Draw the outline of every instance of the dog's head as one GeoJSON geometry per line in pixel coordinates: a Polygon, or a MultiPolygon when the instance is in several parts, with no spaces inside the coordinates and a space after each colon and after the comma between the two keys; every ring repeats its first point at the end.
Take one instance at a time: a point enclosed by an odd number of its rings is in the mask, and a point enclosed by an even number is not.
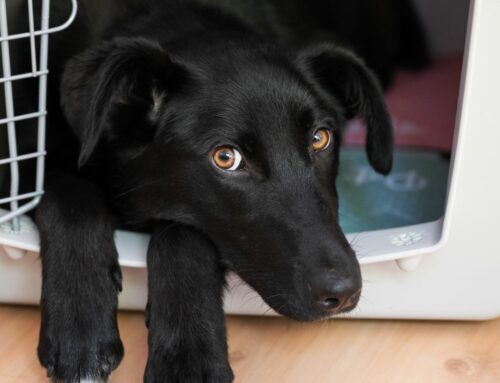
{"type": "Polygon", "coordinates": [[[179,48],[174,56],[155,43],[140,39],[117,39],[80,55],[68,64],[63,80],[62,97],[65,113],[81,143],[80,164],[105,157],[113,163],[110,186],[126,220],[139,223],[155,220],[171,220],[193,226],[206,234],[219,250],[222,262],[241,276],[278,312],[296,319],[311,320],[350,310],[357,304],[361,289],[360,269],[354,253],[338,224],[338,200],[335,186],[342,129],[346,119],[359,115],[367,124],[367,156],[372,165],[379,173],[388,174],[392,163],[392,128],[380,89],[375,79],[359,59],[349,52],[332,46],[321,46],[296,52],[283,51],[275,47],[235,45],[232,49],[199,43],[199,47],[179,48]]]}

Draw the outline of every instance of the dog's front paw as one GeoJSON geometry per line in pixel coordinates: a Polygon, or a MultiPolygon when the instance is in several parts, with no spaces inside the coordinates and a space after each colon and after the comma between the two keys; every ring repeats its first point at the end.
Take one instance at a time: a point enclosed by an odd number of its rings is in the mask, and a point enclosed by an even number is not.
{"type": "Polygon", "coordinates": [[[41,363],[47,370],[47,374],[53,382],[75,383],[86,382],[106,382],[110,374],[119,364],[123,356],[123,347],[117,330],[115,326],[107,324],[105,320],[97,315],[93,321],[83,318],[70,322],[70,317],[52,313],[50,318],[43,318],[38,349],[38,355],[41,363]]]}
{"type": "MultiPolygon", "coordinates": [[[[203,354],[197,350],[192,350],[191,352],[187,351],[180,352],[173,356],[169,351],[165,355],[158,351],[149,356],[144,378],[144,383],[233,383],[234,375],[227,360],[223,358],[219,361],[214,360],[214,355],[203,354]]],[[[207,353],[211,351],[207,350],[207,353]]]]}

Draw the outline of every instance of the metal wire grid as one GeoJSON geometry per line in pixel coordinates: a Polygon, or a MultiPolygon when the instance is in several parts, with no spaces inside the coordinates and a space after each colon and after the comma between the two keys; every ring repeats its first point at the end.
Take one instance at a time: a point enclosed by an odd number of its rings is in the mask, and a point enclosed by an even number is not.
{"type": "Polygon", "coordinates": [[[56,27],[49,28],[50,0],[42,0],[40,30],[35,30],[33,6],[33,0],[27,0],[29,28],[29,32],[9,35],[8,30],[6,0],[0,0],[0,46],[2,58],[3,75],[0,79],[0,84],[3,84],[5,103],[5,118],[0,119],[0,126],[7,125],[8,151],[8,157],[0,159],[0,165],[10,164],[10,197],[0,198],[0,204],[10,204],[10,211],[0,217],[0,224],[7,221],[12,220],[12,229],[15,231],[19,230],[19,223],[18,216],[34,208],[40,200],[43,192],[45,157],[46,115],[47,115],[46,104],[48,65],[48,52],[49,34],[63,30],[71,24],[77,14],[77,0],[72,0],[72,9],[69,18],[62,24],[56,27]],[[38,111],[33,113],[15,115],[12,82],[29,78],[38,78],[38,111]],[[31,72],[12,75],[10,55],[9,42],[18,39],[29,39],[31,55],[31,72]],[[16,134],[16,122],[31,119],[37,119],[37,151],[18,156],[16,134]],[[33,192],[19,194],[19,162],[29,159],[36,159],[36,186],[33,192]],[[35,40],[40,35],[39,61],[37,61],[37,48],[35,40]],[[19,202],[27,200],[23,205],[19,202]]]}

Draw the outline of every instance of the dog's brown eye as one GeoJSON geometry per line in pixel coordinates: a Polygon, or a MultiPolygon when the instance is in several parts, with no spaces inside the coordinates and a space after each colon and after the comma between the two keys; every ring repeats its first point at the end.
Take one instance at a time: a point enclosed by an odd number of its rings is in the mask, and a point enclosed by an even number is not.
{"type": "Polygon", "coordinates": [[[315,131],[313,137],[312,144],[312,148],[317,152],[324,150],[330,145],[331,141],[331,131],[325,128],[320,128],[315,131]]]}
{"type": "Polygon", "coordinates": [[[221,169],[226,170],[232,171],[236,170],[241,167],[242,157],[238,150],[229,146],[223,146],[216,148],[212,155],[213,163],[221,169]]]}

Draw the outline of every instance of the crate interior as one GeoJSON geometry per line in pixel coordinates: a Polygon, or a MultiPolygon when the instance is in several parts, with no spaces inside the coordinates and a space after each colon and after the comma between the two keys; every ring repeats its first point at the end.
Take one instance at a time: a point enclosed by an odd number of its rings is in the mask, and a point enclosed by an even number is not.
{"type": "Polygon", "coordinates": [[[431,62],[420,70],[398,69],[390,85],[385,92],[386,100],[395,127],[395,158],[393,170],[388,177],[379,176],[370,168],[363,151],[365,129],[361,121],[352,121],[344,138],[344,147],[341,154],[341,169],[339,178],[340,210],[340,222],[347,233],[355,233],[421,224],[440,220],[445,213],[448,178],[453,150],[454,133],[458,108],[462,68],[465,45],[469,5],[468,1],[441,1],[415,0],[414,4],[421,19],[431,52],[431,62]]]}

